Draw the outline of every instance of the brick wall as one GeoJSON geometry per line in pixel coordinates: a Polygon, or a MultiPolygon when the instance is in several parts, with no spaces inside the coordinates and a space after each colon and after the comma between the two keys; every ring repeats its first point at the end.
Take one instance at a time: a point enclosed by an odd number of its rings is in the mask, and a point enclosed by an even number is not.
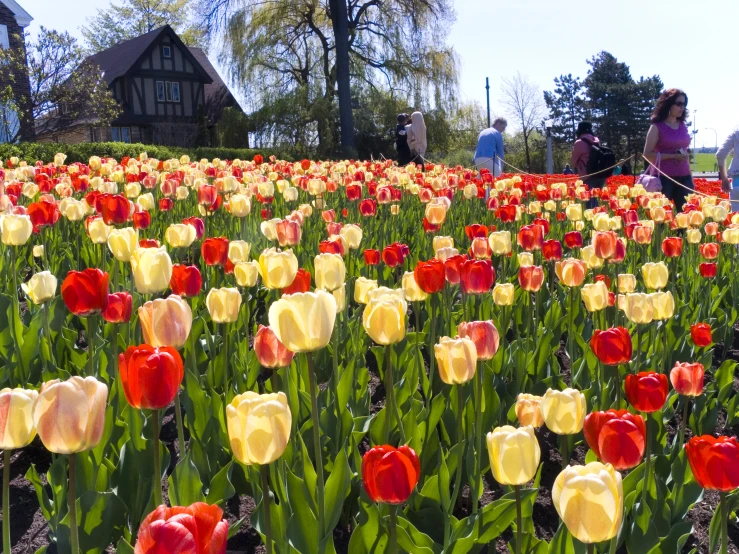
{"type": "MultiPolygon", "coordinates": [[[[33,119],[30,100],[30,84],[27,74],[20,78],[16,77],[13,84],[13,88],[15,93],[15,97],[24,99],[22,107],[23,113],[21,117],[21,140],[34,140],[34,130],[33,119]]],[[[13,13],[2,3],[0,3],[0,24],[7,26],[10,48],[19,50],[25,60],[26,52],[24,38],[24,31],[18,24],[13,13]]],[[[0,73],[0,86],[4,87],[8,85],[10,81],[9,77],[0,73]]]]}
{"type": "Polygon", "coordinates": [[[60,142],[65,143],[74,144],[86,142],[91,142],[91,137],[90,126],[85,124],[79,125],[67,128],[59,132],[54,133],[48,132],[37,136],[37,142],[44,143],[56,143],[60,142]]]}

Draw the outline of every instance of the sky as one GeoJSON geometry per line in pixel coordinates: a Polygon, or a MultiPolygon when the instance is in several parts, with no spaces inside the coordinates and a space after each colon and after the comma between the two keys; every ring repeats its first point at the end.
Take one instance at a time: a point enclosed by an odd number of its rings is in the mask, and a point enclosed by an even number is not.
{"type": "MultiPolygon", "coordinates": [[[[735,0],[621,0],[606,2],[599,0],[455,0],[457,18],[449,34],[448,43],[454,47],[461,61],[460,82],[460,98],[485,104],[485,76],[490,78],[491,110],[496,115],[507,115],[500,101],[500,81],[520,71],[543,90],[552,90],[554,77],[568,73],[584,78],[588,68],[586,60],[604,49],[629,65],[634,78],[658,74],[667,88],[675,87],[685,89],[698,131],[696,146],[711,146],[722,141],[739,123],[739,3],[735,0]]],[[[104,8],[108,0],[71,0],[65,9],[59,9],[59,0],[18,0],[35,19],[29,30],[34,35],[41,26],[67,31],[81,39],[80,26],[100,8],[104,8]]],[[[209,57],[217,67],[217,52],[212,51],[209,57]]]]}

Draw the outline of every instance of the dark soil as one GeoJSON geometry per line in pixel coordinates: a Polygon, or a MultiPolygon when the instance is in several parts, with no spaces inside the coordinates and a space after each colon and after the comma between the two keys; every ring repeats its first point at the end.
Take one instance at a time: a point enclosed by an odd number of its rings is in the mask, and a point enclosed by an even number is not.
{"type": "MultiPolygon", "coordinates": [[[[35,492],[25,475],[31,464],[35,465],[43,481],[52,461],[51,455],[37,437],[31,445],[13,454],[11,462],[10,489],[12,550],[13,554],[28,554],[49,543],[46,522],[41,513],[35,492]]],[[[552,504],[551,488],[562,466],[556,435],[542,427],[538,432],[543,464],[539,492],[534,508],[534,524],[537,537],[548,541],[552,539],[559,525],[559,518],[552,504]]],[[[250,525],[249,518],[255,507],[253,499],[247,496],[232,497],[224,507],[225,517],[231,524],[245,517],[244,525],[228,542],[228,551],[252,554],[261,554],[266,551],[256,530],[250,525]]],[[[709,530],[710,521],[719,503],[718,492],[705,491],[704,498],[689,511],[688,518],[694,523],[693,532],[682,552],[686,554],[696,547],[698,554],[708,554],[709,530]]],[[[171,406],[164,415],[161,438],[171,454],[169,472],[173,471],[179,455],[174,410],[171,406]]],[[[379,377],[374,355],[366,357],[370,375],[369,392],[372,404],[371,412],[376,413],[384,406],[385,388],[379,377]]],[[[503,491],[489,472],[483,477],[484,490],[480,504],[485,505],[503,496],[503,491]]],[[[334,542],[337,554],[347,554],[351,528],[340,526],[334,530],[334,542]]],[[[562,378],[568,383],[570,378],[569,360],[565,352],[563,343],[557,353],[562,378]]],[[[729,524],[729,554],[739,554],[739,527],[729,524]]],[[[459,518],[468,516],[469,489],[465,487],[455,514],[459,518]]],[[[720,412],[715,433],[738,435],[739,425],[725,430],[726,415],[720,412]]],[[[739,361],[739,322],[735,327],[734,341],[726,357],[739,361]]],[[[507,544],[513,537],[509,528],[495,543],[496,552],[508,552],[507,544]]],[[[672,441],[680,425],[681,413],[676,413],[675,417],[667,423],[668,441],[672,441]]],[[[570,463],[583,464],[588,447],[581,445],[571,454],[570,463]]],[[[720,365],[724,345],[715,346],[714,366],[720,365]]],[[[363,451],[370,447],[366,438],[359,448],[363,451]]],[[[739,376],[735,376],[734,390],[739,391],[739,376]]],[[[166,479],[163,483],[164,498],[167,502],[166,479]]],[[[622,547],[618,554],[626,554],[626,549],[622,547]]],[[[691,435],[688,429],[686,439],[691,435]]]]}

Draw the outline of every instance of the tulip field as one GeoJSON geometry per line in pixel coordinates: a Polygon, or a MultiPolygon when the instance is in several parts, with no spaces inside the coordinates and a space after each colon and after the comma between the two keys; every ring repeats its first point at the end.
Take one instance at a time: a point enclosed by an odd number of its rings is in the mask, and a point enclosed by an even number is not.
{"type": "Polygon", "coordinates": [[[438,165],[397,167],[393,162],[248,160],[100,159],[66,165],[62,152],[50,160],[0,160],[0,428],[3,552],[221,554],[228,551],[289,554],[394,553],[632,554],[737,553],[739,498],[739,350],[739,212],[716,182],[700,180],[680,214],[660,193],[648,193],[629,176],[612,177],[601,191],[565,175],[503,175],[438,165]]]}

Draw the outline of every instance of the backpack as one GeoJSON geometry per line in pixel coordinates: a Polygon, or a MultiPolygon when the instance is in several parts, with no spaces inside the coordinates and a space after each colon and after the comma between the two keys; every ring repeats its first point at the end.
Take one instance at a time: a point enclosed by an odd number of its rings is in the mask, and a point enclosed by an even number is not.
{"type": "Polygon", "coordinates": [[[587,141],[590,145],[590,154],[586,168],[587,174],[592,177],[605,178],[612,176],[616,163],[615,153],[609,148],[600,144],[595,144],[587,141]]]}

